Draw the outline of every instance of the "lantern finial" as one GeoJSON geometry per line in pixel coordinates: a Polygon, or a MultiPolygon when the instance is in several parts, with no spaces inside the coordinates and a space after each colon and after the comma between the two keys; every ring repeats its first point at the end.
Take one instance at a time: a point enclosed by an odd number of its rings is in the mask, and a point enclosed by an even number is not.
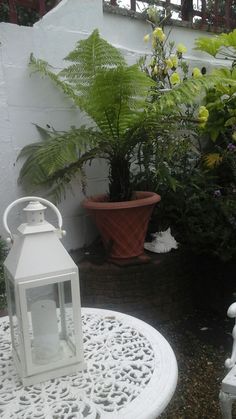
{"type": "Polygon", "coordinates": [[[39,201],[30,201],[28,205],[23,209],[27,214],[27,220],[28,224],[32,225],[39,224],[44,222],[44,212],[46,208],[46,207],[42,205],[39,201]]]}

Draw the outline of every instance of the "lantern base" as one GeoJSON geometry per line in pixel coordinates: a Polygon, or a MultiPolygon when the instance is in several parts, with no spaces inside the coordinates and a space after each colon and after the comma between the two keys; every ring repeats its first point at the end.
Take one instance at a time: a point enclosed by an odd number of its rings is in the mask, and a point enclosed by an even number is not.
{"type": "Polygon", "coordinates": [[[19,363],[13,351],[13,358],[15,362],[15,365],[21,381],[24,387],[40,383],[49,380],[61,377],[75,374],[80,371],[84,370],[87,366],[85,362],[83,361],[82,361],[77,364],[73,364],[62,367],[52,370],[46,371],[29,376],[25,377],[21,376],[20,372],[19,363]]]}
{"type": "Polygon", "coordinates": [[[82,362],[80,363],[82,364],[67,366],[63,368],[63,367],[57,370],[45,372],[35,375],[27,377],[20,377],[22,382],[23,386],[27,386],[36,384],[49,380],[61,377],[70,375],[75,374],[80,371],[81,371],[86,368],[86,364],[82,362]]]}

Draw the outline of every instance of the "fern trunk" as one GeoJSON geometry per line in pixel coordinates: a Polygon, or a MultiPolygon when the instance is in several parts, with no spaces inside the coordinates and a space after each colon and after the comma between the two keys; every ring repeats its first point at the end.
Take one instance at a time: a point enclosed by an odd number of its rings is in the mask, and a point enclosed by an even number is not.
{"type": "Polygon", "coordinates": [[[131,199],[131,194],[132,194],[130,182],[130,161],[122,156],[114,156],[110,161],[109,185],[109,197],[111,202],[127,201],[131,199]]]}

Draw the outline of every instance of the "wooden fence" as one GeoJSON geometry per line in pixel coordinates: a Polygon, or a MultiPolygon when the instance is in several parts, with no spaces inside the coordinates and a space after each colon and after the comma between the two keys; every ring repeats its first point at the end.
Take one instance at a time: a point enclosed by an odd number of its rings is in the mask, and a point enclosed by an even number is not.
{"type": "Polygon", "coordinates": [[[34,23],[34,20],[37,20],[45,14],[57,4],[60,0],[0,0],[0,21],[5,21],[17,24],[17,23],[21,24],[21,15],[27,12],[29,16],[29,20],[27,23],[29,26],[34,23]],[[33,13],[32,22],[31,20],[31,16],[33,13]]]}
{"type": "MultiPolygon", "coordinates": [[[[145,0],[145,4],[154,4],[170,11],[178,13],[179,19],[185,22],[195,23],[196,19],[201,26],[210,25],[214,28],[220,28],[227,31],[236,28],[236,0],[177,0],[173,1],[169,0],[145,0]]],[[[130,10],[134,11],[138,11],[137,5],[144,2],[136,0],[129,0],[130,4],[129,5],[130,10]]],[[[119,0],[109,0],[106,2],[118,7],[119,0]]]]}
{"type": "MultiPolygon", "coordinates": [[[[146,5],[150,4],[154,4],[163,9],[177,13],[181,21],[186,22],[195,23],[197,18],[199,24],[203,26],[210,25],[214,28],[219,28],[222,30],[230,30],[236,28],[236,0],[145,0],[145,2],[134,0],[129,0],[129,9],[133,11],[138,11],[138,5],[145,3],[146,5]]],[[[61,0],[0,0],[0,21],[8,21],[11,23],[19,23],[19,9],[24,9],[29,12],[34,11],[40,19],[47,11],[54,7],[61,0]],[[4,18],[1,18],[1,10],[5,12],[4,18]]],[[[123,4],[121,0],[103,0],[107,3],[113,6],[119,7],[119,4],[123,4]]]]}

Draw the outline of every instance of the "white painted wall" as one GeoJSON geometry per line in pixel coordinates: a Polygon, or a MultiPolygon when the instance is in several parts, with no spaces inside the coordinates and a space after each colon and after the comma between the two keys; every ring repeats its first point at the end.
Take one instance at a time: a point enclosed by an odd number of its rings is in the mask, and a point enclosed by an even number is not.
{"type": "MultiPolygon", "coordinates": [[[[143,43],[143,36],[151,30],[147,23],[126,17],[103,12],[102,0],[62,0],[57,7],[50,12],[40,21],[31,28],[4,23],[0,23],[0,139],[1,143],[0,152],[0,190],[1,194],[0,207],[0,218],[8,204],[26,193],[16,185],[20,166],[16,161],[16,157],[23,146],[38,139],[38,134],[33,124],[44,126],[48,124],[54,126],[56,130],[66,129],[73,125],[79,126],[83,118],[70,101],[47,79],[42,80],[38,74],[30,75],[28,67],[29,56],[32,51],[37,58],[46,60],[59,70],[63,65],[63,59],[79,39],[84,39],[97,27],[100,31],[101,35],[123,51],[129,63],[135,63],[138,57],[149,52],[150,46],[143,43]]],[[[85,213],[80,204],[83,197],[79,186],[74,182],[74,196],[68,193],[66,200],[59,205],[62,214],[67,235],[63,242],[68,249],[73,249],[89,243],[95,234],[95,228],[85,213]]],[[[213,63],[207,56],[193,50],[194,39],[203,33],[183,28],[173,28],[170,35],[173,40],[184,43],[188,49],[187,57],[193,62],[193,67],[202,63],[203,58],[208,66],[213,63]]],[[[88,194],[105,192],[107,187],[106,171],[104,163],[98,162],[88,169],[88,194]]],[[[19,209],[10,218],[10,224],[14,229],[22,221],[19,209]]],[[[5,235],[0,219],[0,234],[5,235]]]]}

